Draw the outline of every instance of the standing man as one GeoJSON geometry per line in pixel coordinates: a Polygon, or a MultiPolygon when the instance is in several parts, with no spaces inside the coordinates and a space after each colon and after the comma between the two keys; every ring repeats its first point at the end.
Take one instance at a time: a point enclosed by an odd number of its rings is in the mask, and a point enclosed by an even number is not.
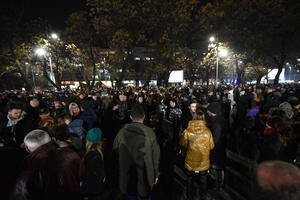
{"type": "Polygon", "coordinates": [[[152,129],[148,127],[143,124],[145,117],[144,111],[141,105],[136,104],[132,109],[130,117],[133,123],[126,124],[119,132],[114,142],[113,148],[117,151],[119,156],[120,188],[122,194],[128,194],[128,192],[137,191],[138,199],[145,199],[149,197],[151,190],[158,180],[159,174],[159,167],[160,151],[159,146],[157,142],[155,134],[152,129]],[[128,186],[132,186],[135,188],[128,188],[128,186]]]}
{"type": "Polygon", "coordinates": [[[8,104],[8,113],[1,118],[0,119],[0,161],[1,165],[0,167],[0,171],[1,189],[0,187],[1,198],[8,199],[9,192],[12,188],[16,180],[21,169],[20,167],[25,154],[24,150],[21,148],[25,135],[32,130],[33,126],[33,122],[28,118],[21,105],[17,103],[13,103],[8,104]]]}
{"type": "Polygon", "coordinates": [[[190,122],[193,118],[194,113],[195,114],[198,102],[196,100],[192,100],[189,105],[189,112],[186,113],[182,118],[182,130],[185,130],[188,126],[189,120],[190,122]]]}
{"type": "Polygon", "coordinates": [[[211,131],[213,136],[215,146],[211,153],[211,170],[214,175],[215,173],[216,181],[215,188],[219,191],[221,190],[224,180],[224,170],[226,158],[226,129],[224,121],[224,118],[222,117],[221,106],[218,102],[212,102],[207,109],[207,113],[209,117],[207,121],[208,121],[208,127],[211,131]]]}
{"type": "Polygon", "coordinates": [[[57,175],[58,170],[57,165],[56,146],[52,143],[51,144],[51,139],[47,132],[38,129],[32,131],[25,136],[24,142],[29,155],[25,158],[24,162],[26,167],[23,170],[16,183],[11,196],[11,199],[30,200],[34,200],[43,199],[47,200],[54,199],[59,199],[59,186],[58,182],[57,175]]]}
{"type": "Polygon", "coordinates": [[[8,112],[6,117],[0,118],[0,147],[20,147],[20,146],[23,142],[25,135],[33,129],[33,121],[28,118],[21,105],[16,103],[12,103],[8,105],[8,112]]]}
{"type": "MultiPolygon", "coordinates": [[[[74,152],[66,147],[66,143],[61,141],[64,133],[59,133],[55,135],[56,145],[52,142],[48,133],[40,129],[36,129],[28,133],[24,139],[25,148],[29,154],[25,157],[24,162],[25,167],[21,173],[16,183],[11,195],[11,199],[26,200],[52,200],[54,199],[59,200],[68,199],[77,200],[81,199],[80,194],[80,183],[79,178],[81,174],[82,165],[79,156],[74,152]],[[57,148],[56,144],[61,145],[57,148]]],[[[63,130],[55,130],[59,132],[63,130]]]]}

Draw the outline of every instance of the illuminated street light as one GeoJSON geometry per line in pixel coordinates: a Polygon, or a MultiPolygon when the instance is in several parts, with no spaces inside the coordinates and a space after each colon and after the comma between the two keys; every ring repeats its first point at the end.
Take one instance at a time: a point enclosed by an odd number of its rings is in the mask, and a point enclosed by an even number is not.
{"type": "MultiPolygon", "coordinates": [[[[216,58],[216,87],[218,83],[218,69],[219,61],[219,57],[226,57],[228,54],[228,50],[224,48],[222,48],[219,52],[218,48],[218,44],[219,46],[218,42],[215,37],[211,36],[209,39],[210,43],[214,43],[215,43],[214,47],[216,47],[216,55],[217,53],[216,58]]],[[[211,45],[213,44],[209,44],[211,45]]]]}
{"type": "Polygon", "coordinates": [[[46,52],[43,48],[39,48],[35,50],[35,53],[39,56],[43,56],[47,53],[46,52]]]}
{"type": "Polygon", "coordinates": [[[58,37],[59,36],[55,33],[52,33],[51,35],[52,39],[57,39],[58,37]]]}
{"type": "MultiPolygon", "coordinates": [[[[55,84],[56,83],[54,73],[53,74],[52,62],[51,55],[49,56],[50,68],[50,76],[51,82],[52,80],[55,84]]],[[[35,50],[35,52],[38,56],[42,57],[46,55],[46,51],[42,48],[39,48],[35,50]]]]}
{"type": "Polygon", "coordinates": [[[222,57],[226,57],[228,54],[228,53],[227,49],[224,49],[224,48],[220,50],[220,51],[219,53],[217,48],[216,64],[216,87],[218,83],[218,72],[219,58],[219,54],[221,58],[222,57]]]}
{"type": "Polygon", "coordinates": [[[221,57],[225,57],[229,54],[228,53],[227,49],[221,49],[219,53],[221,57]]]}

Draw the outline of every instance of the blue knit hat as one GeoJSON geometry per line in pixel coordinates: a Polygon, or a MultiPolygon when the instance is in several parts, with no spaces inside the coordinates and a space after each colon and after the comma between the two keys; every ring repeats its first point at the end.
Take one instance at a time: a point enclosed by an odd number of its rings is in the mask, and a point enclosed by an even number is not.
{"type": "Polygon", "coordinates": [[[87,141],[88,141],[95,144],[99,142],[101,140],[102,132],[99,128],[93,128],[89,130],[87,134],[87,141]]]}

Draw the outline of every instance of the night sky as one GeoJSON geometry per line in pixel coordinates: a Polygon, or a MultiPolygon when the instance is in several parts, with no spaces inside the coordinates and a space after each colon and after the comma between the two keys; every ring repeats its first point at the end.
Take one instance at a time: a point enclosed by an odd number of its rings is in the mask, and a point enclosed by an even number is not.
{"type": "Polygon", "coordinates": [[[4,9],[10,6],[24,6],[25,10],[24,15],[25,20],[27,21],[35,19],[39,17],[47,20],[53,27],[58,28],[64,28],[64,23],[66,20],[69,14],[75,11],[80,10],[85,8],[86,0],[1,0],[0,3],[1,8],[4,9]]]}

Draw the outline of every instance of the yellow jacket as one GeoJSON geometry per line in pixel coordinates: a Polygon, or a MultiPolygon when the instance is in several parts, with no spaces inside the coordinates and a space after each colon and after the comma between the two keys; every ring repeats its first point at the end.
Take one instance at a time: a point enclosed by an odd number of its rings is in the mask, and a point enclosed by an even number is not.
{"type": "Polygon", "coordinates": [[[179,142],[180,146],[181,146],[186,149],[185,166],[186,169],[190,171],[204,171],[209,169],[210,167],[210,152],[214,147],[214,143],[213,138],[211,132],[206,126],[205,121],[201,120],[193,120],[189,122],[188,127],[183,133],[181,137],[179,142]],[[192,142],[191,142],[195,136],[200,135],[197,139],[192,142]]]}

